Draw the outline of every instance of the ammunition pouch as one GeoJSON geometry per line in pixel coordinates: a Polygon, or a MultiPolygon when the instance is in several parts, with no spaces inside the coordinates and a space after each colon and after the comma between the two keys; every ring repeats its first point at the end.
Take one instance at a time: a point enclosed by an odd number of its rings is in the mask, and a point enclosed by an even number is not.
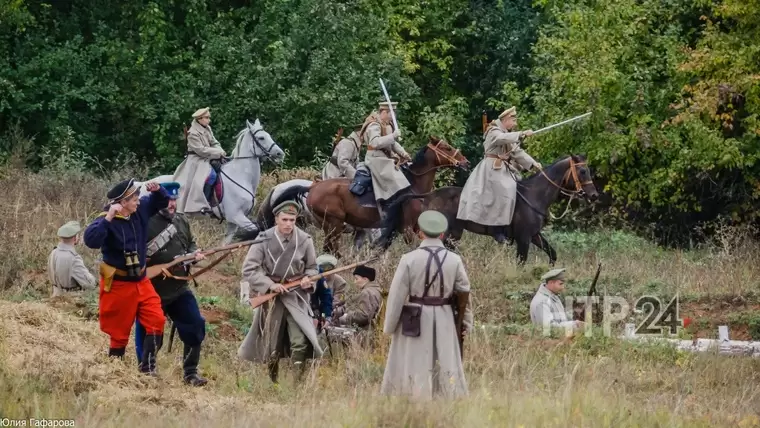
{"type": "Polygon", "coordinates": [[[409,337],[419,337],[421,330],[421,316],[422,306],[418,304],[405,304],[402,308],[400,320],[402,328],[402,335],[409,337]]]}

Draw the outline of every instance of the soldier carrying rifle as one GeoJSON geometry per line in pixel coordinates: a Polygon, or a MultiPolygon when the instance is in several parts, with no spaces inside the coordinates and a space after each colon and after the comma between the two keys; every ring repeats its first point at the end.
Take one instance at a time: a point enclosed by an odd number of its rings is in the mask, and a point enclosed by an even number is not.
{"type": "Polygon", "coordinates": [[[418,221],[422,242],[419,247],[403,256],[395,273],[389,292],[384,323],[384,333],[393,335],[381,390],[383,395],[406,395],[426,399],[441,396],[452,398],[469,394],[462,364],[462,341],[465,333],[469,333],[473,323],[470,296],[470,285],[463,261],[458,255],[445,249],[441,240],[442,235],[448,228],[446,217],[437,211],[426,211],[419,216],[418,221]]]}

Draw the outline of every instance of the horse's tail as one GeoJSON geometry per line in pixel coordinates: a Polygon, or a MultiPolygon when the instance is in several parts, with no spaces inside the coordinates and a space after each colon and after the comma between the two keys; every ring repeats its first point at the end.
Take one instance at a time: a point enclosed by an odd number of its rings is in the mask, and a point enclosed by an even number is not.
{"type": "Polygon", "coordinates": [[[286,189],[274,200],[270,202],[270,207],[266,207],[267,208],[265,215],[267,219],[271,216],[272,226],[274,223],[274,219],[273,208],[286,201],[294,201],[301,205],[301,201],[310,190],[310,186],[299,185],[295,185],[286,189]]]}

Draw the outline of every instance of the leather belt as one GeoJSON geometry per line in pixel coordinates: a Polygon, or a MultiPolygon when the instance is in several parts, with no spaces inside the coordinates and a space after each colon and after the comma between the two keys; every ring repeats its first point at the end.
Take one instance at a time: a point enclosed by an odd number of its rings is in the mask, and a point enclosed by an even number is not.
{"type": "Polygon", "coordinates": [[[426,297],[410,296],[409,301],[411,303],[415,303],[420,304],[426,306],[439,306],[452,305],[452,300],[450,296],[446,298],[429,296],[426,297]]]}
{"type": "MultiPolygon", "coordinates": [[[[284,279],[286,280],[282,283],[288,283],[296,280],[300,280],[307,275],[297,275],[295,276],[284,279]]],[[[273,276],[266,276],[271,280],[276,283],[280,283],[283,279],[281,277],[272,275],[273,276]]]]}
{"type": "Polygon", "coordinates": [[[504,162],[508,163],[510,159],[510,155],[504,155],[486,154],[484,158],[488,158],[495,159],[493,166],[493,169],[498,170],[502,168],[504,162]]]}

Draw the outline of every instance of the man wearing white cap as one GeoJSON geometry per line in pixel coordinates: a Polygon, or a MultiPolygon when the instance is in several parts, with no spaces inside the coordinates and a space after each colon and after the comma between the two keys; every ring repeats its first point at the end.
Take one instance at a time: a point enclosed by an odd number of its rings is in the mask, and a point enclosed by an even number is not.
{"type": "Polygon", "coordinates": [[[97,280],[89,271],[84,264],[82,257],[78,254],[75,248],[79,241],[78,235],[81,230],[79,223],[75,221],[69,221],[58,229],[59,242],[55,249],[50,253],[48,261],[48,272],[49,278],[53,286],[53,297],[63,295],[68,292],[77,291],[85,289],[95,289],[97,286],[97,280]]]}
{"type": "Polygon", "coordinates": [[[568,320],[563,303],[558,296],[565,288],[565,269],[561,268],[552,270],[542,276],[542,282],[538,290],[531,303],[530,308],[531,321],[535,325],[543,327],[545,331],[555,327],[565,328],[570,327],[578,328],[582,326],[584,322],[578,321],[568,320]]]}
{"type": "Polygon", "coordinates": [[[177,212],[184,213],[195,213],[210,210],[209,202],[213,195],[213,188],[217,178],[217,171],[212,166],[212,162],[220,164],[226,153],[214,136],[210,126],[210,109],[206,107],[198,110],[192,115],[193,121],[187,136],[187,154],[185,159],[176,170],[174,176],[174,181],[178,182],[185,189],[177,203],[177,212]]]}
{"type": "Polygon", "coordinates": [[[531,130],[512,132],[517,124],[516,107],[511,107],[500,114],[498,120],[491,122],[485,132],[483,145],[485,156],[472,172],[462,190],[458,209],[457,218],[463,220],[486,226],[491,226],[494,239],[500,243],[506,242],[507,228],[511,224],[516,198],[516,178],[513,174],[520,174],[514,167],[515,163],[525,170],[533,168],[540,169],[541,165],[523,150],[520,145],[524,138],[534,134],[531,130]]]}

